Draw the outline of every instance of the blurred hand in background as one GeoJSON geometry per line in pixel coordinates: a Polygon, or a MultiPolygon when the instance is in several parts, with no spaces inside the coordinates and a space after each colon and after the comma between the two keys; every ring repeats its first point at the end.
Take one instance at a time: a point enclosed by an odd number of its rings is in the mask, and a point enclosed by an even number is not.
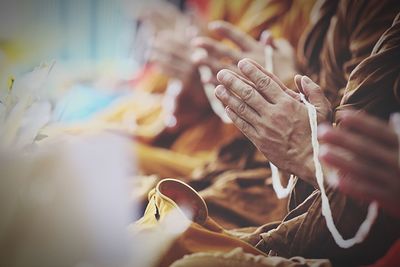
{"type": "Polygon", "coordinates": [[[269,31],[264,31],[261,36],[259,42],[230,23],[222,21],[209,22],[209,32],[217,38],[203,37],[195,38],[192,43],[193,47],[204,49],[207,53],[200,57],[197,57],[193,60],[199,65],[203,65],[209,67],[213,74],[209,81],[204,82],[217,84],[216,75],[223,68],[239,73],[236,65],[241,59],[246,58],[252,59],[264,67],[267,63],[273,66],[274,74],[282,80],[285,81],[294,77],[295,73],[295,63],[294,50],[287,40],[281,39],[274,40],[269,31]],[[266,46],[270,46],[274,49],[271,58],[266,58],[265,50],[266,46]],[[273,62],[265,62],[269,60],[273,62]]]}
{"type": "Polygon", "coordinates": [[[400,218],[400,211],[398,205],[400,201],[400,176],[399,153],[399,141],[394,129],[378,119],[361,112],[351,111],[346,111],[340,118],[340,122],[339,126],[334,128],[327,125],[321,125],[318,130],[319,139],[322,144],[319,158],[327,165],[338,171],[338,180],[334,181],[338,186],[341,191],[362,200],[372,201],[376,200],[385,209],[393,215],[400,218]]]}

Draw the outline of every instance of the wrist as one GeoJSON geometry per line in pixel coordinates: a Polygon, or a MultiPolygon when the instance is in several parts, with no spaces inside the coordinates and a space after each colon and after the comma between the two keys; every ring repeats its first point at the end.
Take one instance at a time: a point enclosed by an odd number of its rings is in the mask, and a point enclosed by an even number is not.
{"type": "Polygon", "coordinates": [[[318,188],[318,185],[315,178],[315,169],[313,157],[313,153],[312,148],[305,153],[301,159],[296,162],[293,167],[292,173],[297,176],[301,179],[310,184],[316,188],[318,188]]]}

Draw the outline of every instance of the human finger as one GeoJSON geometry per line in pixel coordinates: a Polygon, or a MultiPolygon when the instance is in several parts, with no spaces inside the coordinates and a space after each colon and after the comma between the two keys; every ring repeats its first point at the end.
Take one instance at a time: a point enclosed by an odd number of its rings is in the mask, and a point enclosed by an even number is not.
{"type": "Polygon", "coordinates": [[[367,137],[358,135],[352,132],[346,131],[345,129],[335,128],[329,127],[325,125],[321,125],[318,129],[318,137],[320,141],[343,148],[363,158],[373,161],[378,162],[389,167],[396,168],[398,167],[397,155],[396,151],[390,150],[383,147],[378,143],[373,142],[367,137]]]}
{"type": "Polygon", "coordinates": [[[233,111],[232,111],[230,107],[226,107],[226,112],[228,116],[232,121],[237,128],[252,141],[258,136],[256,129],[247,122],[241,118],[233,111]]]}
{"type": "Polygon", "coordinates": [[[394,130],[387,126],[387,124],[377,118],[370,116],[363,112],[360,112],[347,110],[341,112],[339,120],[341,126],[349,129],[357,133],[367,136],[372,139],[382,144],[392,148],[397,147],[398,143],[397,136],[394,131],[394,130]]]}
{"type": "Polygon", "coordinates": [[[247,122],[252,126],[256,128],[260,121],[260,116],[249,106],[242,100],[237,97],[231,93],[222,85],[218,85],[215,90],[215,94],[220,101],[226,106],[227,106],[236,114],[241,118],[247,122]]]}
{"type": "Polygon", "coordinates": [[[275,81],[270,75],[262,71],[254,65],[251,61],[247,60],[241,60],[238,65],[240,70],[249,80],[255,84],[256,88],[260,93],[262,95],[272,103],[276,103],[284,96],[284,92],[282,88],[275,81]]]}
{"type": "Polygon", "coordinates": [[[252,50],[255,45],[256,41],[250,36],[231,24],[224,21],[214,21],[210,23],[209,24],[209,29],[214,32],[215,32],[222,37],[230,40],[243,50],[245,51],[252,50]]]}
{"type": "Polygon", "coordinates": [[[194,47],[205,49],[208,53],[210,55],[217,58],[222,58],[226,57],[230,59],[235,62],[237,62],[241,57],[241,53],[238,51],[228,46],[221,42],[212,39],[207,37],[199,37],[195,39],[194,39],[192,43],[194,47]]]}
{"type": "Polygon", "coordinates": [[[270,104],[267,99],[266,99],[252,86],[248,83],[245,82],[232,72],[224,69],[220,71],[217,75],[217,79],[229,90],[239,97],[246,103],[256,111],[259,115],[265,114],[266,109],[268,109],[270,104]]]}

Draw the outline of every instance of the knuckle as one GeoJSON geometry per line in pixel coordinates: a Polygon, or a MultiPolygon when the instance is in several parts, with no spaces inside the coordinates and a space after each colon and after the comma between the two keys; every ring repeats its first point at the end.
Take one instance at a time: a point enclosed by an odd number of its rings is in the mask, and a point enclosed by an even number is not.
{"type": "Polygon", "coordinates": [[[232,113],[234,112],[231,111],[227,113],[229,114],[228,115],[234,124],[237,125],[238,121],[238,119],[236,115],[232,113]]]}
{"type": "Polygon", "coordinates": [[[257,88],[265,88],[270,84],[271,80],[269,77],[260,77],[257,81],[256,86],[257,84],[257,88]]]}
{"type": "Polygon", "coordinates": [[[243,132],[246,133],[248,132],[248,126],[246,122],[245,121],[241,121],[240,123],[240,127],[243,132]]]}
{"type": "Polygon", "coordinates": [[[280,99],[280,104],[288,108],[293,108],[295,107],[295,103],[297,102],[293,101],[293,99],[289,97],[283,97],[281,98],[280,99]]]}
{"type": "Polygon", "coordinates": [[[253,96],[254,92],[252,88],[248,87],[246,87],[242,92],[242,97],[244,101],[249,101],[253,96]]]}
{"type": "Polygon", "coordinates": [[[246,111],[246,105],[243,101],[238,107],[238,114],[240,115],[244,115],[246,111]]]}

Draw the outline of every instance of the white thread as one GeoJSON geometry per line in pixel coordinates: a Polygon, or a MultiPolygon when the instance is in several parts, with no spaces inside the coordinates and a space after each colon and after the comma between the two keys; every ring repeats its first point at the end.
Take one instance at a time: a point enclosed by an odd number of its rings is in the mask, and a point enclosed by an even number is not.
{"type": "Polygon", "coordinates": [[[319,152],[319,144],[317,138],[317,113],[315,107],[306,100],[304,95],[300,93],[301,100],[306,106],[308,113],[311,130],[311,138],[313,150],[313,158],[315,169],[315,174],[319,188],[320,188],[322,205],[322,214],[325,218],[328,230],[330,231],[337,245],[343,248],[349,248],[359,243],[363,242],[366,238],[372,226],[375,221],[378,214],[378,206],[377,202],[373,202],[369,205],[368,212],[366,218],[356,233],[354,237],[349,239],[345,240],[339,232],[334,223],[331,210],[324,186],[324,180],[323,176],[322,167],[320,163],[318,158],[319,152]]]}
{"type": "MultiPolygon", "coordinates": [[[[225,124],[229,124],[233,123],[232,121],[227,114],[225,110],[225,108],[221,101],[219,101],[214,92],[216,87],[211,83],[203,83],[203,87],[204,91],[213,111],[225,124]]],[[[212,72],[210,68],[206,66],[201,66],[198,68],[202,81],[206,80],[207,78],[212,76],[212,72]]]]}
{"type": "Polygon", "coordinates": [[[294,185],[294,176],[292,175],[290,175],[290,180],[289,178],[288,184],[286,188],[283,187],[280,180],[279,170],[278,169],[275,165],[270,162],[270,166],[272,179],[272,185],[274,190],[276,194],[278,199],[282,199],[287,197],[290,193],[294,185]]]}
{"type": "Polygon", "coordinates": [[[274,71],[273,64],[273,49],[271,45],[266,45],[265,48],[264,52],[265,60],[265,67],[267,71],[272,73],[274,71]]]}
{"type": "MultiPolygon", "coordinates": [[[[292,189],[294,186],[294,176],[292,175],[290,176],[287,187],[286,188],[282,186],[280,178],[279,170],[278,169],[273,163],[269,162],[271,171],[272,181],[272,185],[278,199],[282,199],[287,197],[290,193],[292,189]]],[[[273,72],[273,49],[270,45],[266,45],[265,48],[264,52],[265,58],[265,69],[271,73],[273,72]]]]}

